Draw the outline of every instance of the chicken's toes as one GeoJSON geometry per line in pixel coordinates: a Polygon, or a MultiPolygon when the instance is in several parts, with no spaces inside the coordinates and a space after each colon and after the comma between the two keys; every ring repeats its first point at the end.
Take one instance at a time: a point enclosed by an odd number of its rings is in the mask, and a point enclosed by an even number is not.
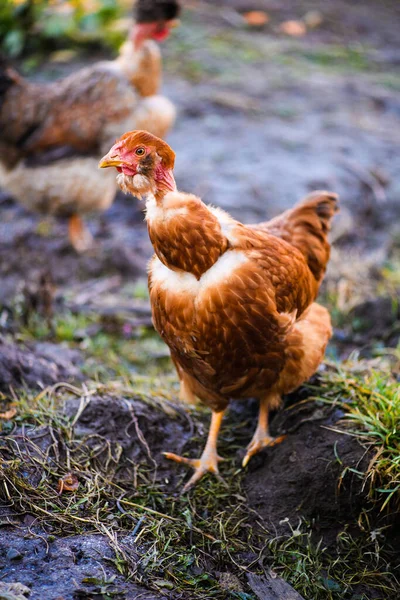
{"type": "Polygon", "coordinates": [[[219,475],[218,462],[224,460],[215,453],[206,452],[198,459],[193,459],[184,457],[168,452],[164,452],[163,454],[166,458],[179,463],[185,464],[195,469],[195,471],[191,478],[185,485],[181,493],[185,493],[208,472],[210,472],[217,476],[219,480],[223,481],[222,477],[219,475]]]}
{"type": "Polygon", "coordinates": [[[180,456],[176,454],[168,452],[162,452],[163,456],[168,459],[176,462],[185,464],[192,467],[196,469],[198,467],[200,463],[200,459],[193,459],[185,457],[180,456]]]}
{"type": "Polygon", "coordinates": [[[197,468],[192,476],[182,489],[181,491],[181,495],[187,492],[208,472],[212,472],[217,478],[221,483],[228,487],[228,485],[225,481],[221,476],[218,471],[215,471],[201,466],[197,468]]]}
{"type": "Polygon", "coordinates": [[[274,446],[280,443],[288,436],[282,435],[275,438],[268,436],[261,437],[255,436],[248,446],[247,449],[246,454],[242,462],[242,467],[246,467],[246,466],[252,457],[259,452],[264,448],[274,446]]]}

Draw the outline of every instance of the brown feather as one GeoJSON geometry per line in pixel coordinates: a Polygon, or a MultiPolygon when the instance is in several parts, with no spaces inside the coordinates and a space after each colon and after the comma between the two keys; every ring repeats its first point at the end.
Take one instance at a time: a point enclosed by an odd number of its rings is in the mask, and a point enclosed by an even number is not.
{"type": "Polygon", "coordinates": [[[327,191],[316,191],[310,194],[293,208],[285,212],[272,220],[251,226],[255,229],[266,231],[285,240],[300,250],[305,257],[308,265],[318,282],[322,280],[330,254],[330,248],[326,237],[330,229],[331,220],[337,210],[337,195],[327,191]]]}

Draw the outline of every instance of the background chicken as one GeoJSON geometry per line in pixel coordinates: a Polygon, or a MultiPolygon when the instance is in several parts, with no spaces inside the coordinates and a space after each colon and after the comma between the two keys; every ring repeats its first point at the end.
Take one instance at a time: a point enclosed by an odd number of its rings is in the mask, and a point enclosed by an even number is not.
{"type": "MultiPolygon", "coordinates": [[[[62,80],[47,84],[32,83],[19,76],[13,69],[0,65],[0,185],[28,208],[38,212],[69,218],[69,232],[72,245],[80,252],[90,245],[90,234],[84,227],[79,216],[94,211],[104,211],[112,203],[116,189],[114,178],[107,172],[99,177],[96,168],[98,158],[127,128],[138,127],[146,129],[162,137],[167,133],[175,118],[175,110],[170,101],[158,94],[161,77],[161,59],[158,47],[150,38],[160,39],[169,33],[168,21],[163,21],[157,6],[153,23],[136,24],[129,39],[124,45],[118,58],[113,61],[102,61],[74,73],[62,80]]],[[[145,19],[151,18],[151,11],[144,14],[145,19]]]]}
{"type": "Polygon", "coordinates": [[[200,459],[187,459],[168,452],[166,457],[192,466],[196,471],[186,486],[185,491],[207,471],[218,474],[217,438],[223,415],[231,397],[257,397],[260,401],[259,421],[243,462],[244,467],[255,452],[282,440],[272,438],[268,431],[268,411],[280,405],[282,395],[293,390],[314,373],[322,358],[331,333],[330,316],[326,309],[314,302],[329,258],[329,245],[326,238],[336,207],[336,195],[317,191],[277,219],[256,226],[245,226],[221,210],[207,206],[196,196],[178,192],[173,175],[174,153],[166,143],[145,132],[132,132],[123,136],[100,162],[101,167],[115,166],[120,173],[117,179],[123,190],[146,197],[146,219],[155,254],[149,266],[149,288],[155,327],[169,347],[185,389],[212,409],[212,418],[208,441],[200,459]]]}

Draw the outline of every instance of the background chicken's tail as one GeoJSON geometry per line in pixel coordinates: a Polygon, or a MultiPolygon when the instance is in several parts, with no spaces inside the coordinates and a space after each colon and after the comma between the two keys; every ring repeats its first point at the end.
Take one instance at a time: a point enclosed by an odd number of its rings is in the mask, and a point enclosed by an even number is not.
{"type": "Polygon", "coordinates": [[[338,210],[337,202],[339,197],[335,194],[325,191],[315,191],[298,203],[294,208],[267,222],[254,225],[254,229],[261,229],[281,238],[298,248],[306,258],[309,267],[318,282],[322,280],[330,254],[330,245],[327,238],[333,216],[338,210]]]}

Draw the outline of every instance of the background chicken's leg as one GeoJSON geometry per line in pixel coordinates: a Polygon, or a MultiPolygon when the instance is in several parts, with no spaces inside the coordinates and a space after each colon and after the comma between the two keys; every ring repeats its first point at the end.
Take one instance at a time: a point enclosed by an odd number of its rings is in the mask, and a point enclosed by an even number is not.
{"type": "Polygon", "coordinates": [[[243,468],[247,465],[251,457],[267,446],[273,446],[283,441],[286,436],[284,435],[274,438],[270,436],[269,432],[268,423],[269,410],[272,408],[276,408],[280,403],[280,397],[276,394],[270,394],[260,399],[260,407],[257,427],[252,439],[247,448],[247,451],[242,463],[243,468]]]}
{"type": "Polygon", "coordinates": [[[219,461],[223,460],[217,453],[217,440],[222,421],[225,411],[215,412],[213,411],[207,442],[200,459],[192,459],[180,456],[173,453],[165,452],[163,453],[166,458],[181,463],[186,464],[194,468],[195,472],[191,478],[183,488],[182,493],[184,493],[190,489],[206,472],[211,472],[219,476],[218,463],[219,461]]]}
{"type": "Polygon", "coordinates": [[[82,220],[79,216],[75,214],[70,217],[68,226],[69,230],[69,237],[72,245],[77,252],[81,253],[90,248],[93,240],[92,236],[89,231],[84,224],[82,220]]]}

